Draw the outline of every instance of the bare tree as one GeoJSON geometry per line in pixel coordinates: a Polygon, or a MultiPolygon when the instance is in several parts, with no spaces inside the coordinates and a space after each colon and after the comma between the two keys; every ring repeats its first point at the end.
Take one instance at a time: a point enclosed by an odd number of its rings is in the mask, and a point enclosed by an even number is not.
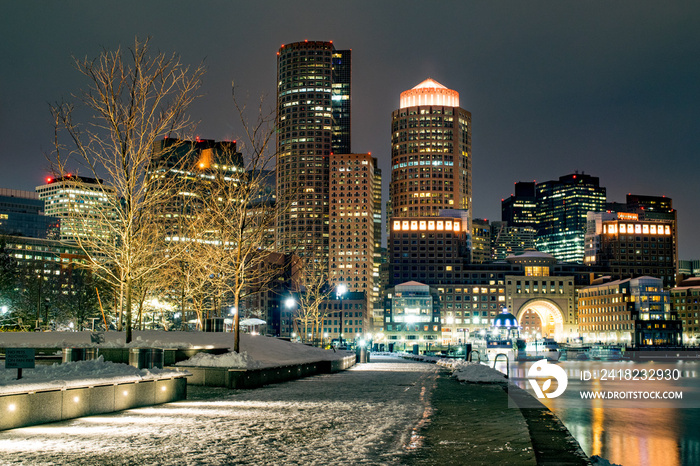
{"type": "Polygon", "coordinates": [[[317,248],[310,248],[311,253],[301,258],[302,264],[302,270],[298,295],[298,305],[296,318],[300,329],[304,327],[304,334],[302,339],[306,339],[310,332],[312,341],[317,341],[323,332],[323,321],[329,315],[328,300],[333,291],[327,280],[327,272],[325,262],[319,259],[317,254],[312,254],[317,248]]]}
{"type": "Polygon", "coordinates": [[[231,303],[233,310],[234,352],[240,352],[240,320],[242,300],[247,293],[264,291],[276,275],[274,267],[270,267],[270,257],[274,240],[274,230],[278,217],[289,206],[274,203],[266,188],[270,185],[276,156],[274,148],[274,114],[264,112],[262,98],[254,122],[250,123],[246,117],[245,107],[240,106],[234,95],[234,104],[241,118],[244,136],[237,146],[241,153],[224,152],[212,164],[211,183],[201,185],[204,191],[200,196],[204,207],[199,218],[203,223],[199,230],[203,236],[197,239],[203,244],[210,246],[205,257],[209,266],[211,283],[220,303],[231,303]],[[224,167],[237,167],[232,174],[220,168],[224,167]]]}
{"type": "MultiPolygon", "coordinates": [[[[149,54],[148,40],[142,42],[137,39],[129,50],[104,51],[95,59],[75,59],[76,68],[89,80],[89,86],[75,99],[91,113],[91,118],[83,124],[74,121],[75,104],[61,103],[50,106],[55,122],[55,151],[48,157],[57,176],[67,176],[71,167],[79,166],[79,175],[85,174],[98,180],[105,177],[105,182],[97,183],[96,189],[106,207],[93,209],[90,220],[80,214],[76,217],[84,234],[76,234],[74,239],[88,258],[88,266],[101,277],[125,293],[126,323],[126,341],[131,342],[133,284],[162,268],[176,256],[164,239],[164,234],[157,217],[157,205],[169,191],[158,174],[149,171],[154,141],[171,135],[183,133],[192,127],[186,111],[195,98],[204,72],[203,65],[192,69],[182,64],[177,55],[149,54]],[[64,135],[68,137],[67,145],[63,145],[64,135]],[[95,234],[97,227],[105,234],[95,234]]],[[[81,181],[76,179],[76,190],[81,181]]]]}

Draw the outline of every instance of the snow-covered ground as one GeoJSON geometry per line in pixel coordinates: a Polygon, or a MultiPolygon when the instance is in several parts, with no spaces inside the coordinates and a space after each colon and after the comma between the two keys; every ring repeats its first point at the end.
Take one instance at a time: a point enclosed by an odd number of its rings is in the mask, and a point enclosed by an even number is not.
{"type": "MultiPolygon", "coordinates": [[[[97,345],[91,343],[91,332],[0,332],[0,347],[60,348],[67,347],[96,347],[100,348],[143,347],[166,348],[233,348],[233,333],[142,331],[134,331],[132,343],[125,344],[125,332],[104,332],[105,342],[97,345]]],[[[304,363],[325,360],[339,359],[348,354],[342,351],[336,352],[313,347],[298,343],[291,343],[280,339],[241,333],[240,354],[247,353],[249,357],[244,362],[252,362],[254,367],[304,363]]]]}
{"type": "Polygon", "coordinates": [[[21,380],[16,379],[17,369],[4,369],[4,364],[0,373],[0,395],[79,387],[108,383],[122,383],[165,378],[182,374],[176,371],[164,369],[140,369],[124,364],[118,364],[104,361],[101,356],[97,360],[87,361],[68,362],[63,364],[45,365],[38,365],[33,369],[23,369],[23,376],[21,380]]]}
{"type": "Polygon", "coordinates": [[[453,377],[462,382],[483,383],[507,383],[508,381],[503,373],[484,364],[453,359],[442,359],[436,363],[453,371],[453,377]]]}
{"type": "Polygon", "coordinates": [[[318,376],[252,390],[231,390],[189,386],[188,400],[102,416],[94,416],[45,425],[0,432],[0,464],[49,465],[156,464],[160,465],[239,464],[405,464],[405,455],[410,453],[405,447],[417,440],[410,435],[430,412],[429,400],[439,368],[432,364],[424,364],[385,357],[373,357],[372,363],[358,365],[345,372],[318,376]]]}
{"type": "MultiPolygon", "coordinates": [[[[0,394],[45,390],[97,384],[106,382],[117,383],[166,376],[162,369],[140,370],[124,364],[116,364],[99,360],[60,364],[49,366],[36,365],[35,369],[23,369],[23,378],[16,381],[17,369],[5,369],[4,362],[0,363],[0,394]]],[[[124,345],[124,333],[107,332],[105,344],[96,345],[90,344],[90,332],[54,332],[0,333],[0,347],[46,347],[50,348],[94,346],[107,348],[126,347],[193,348],[230,348],[232,344],[232,333],[177,332],[145,331],[135,332],[134,341],[128,345],[124,345]]],[[[241,334],[241,354],[231,352],[218,355],[199,353],[189,360],[181,362],[180,365],[243,368],[258,368],[338,359],[352,353],[344,351],[336,352],[262,336],[241,334]]]]}

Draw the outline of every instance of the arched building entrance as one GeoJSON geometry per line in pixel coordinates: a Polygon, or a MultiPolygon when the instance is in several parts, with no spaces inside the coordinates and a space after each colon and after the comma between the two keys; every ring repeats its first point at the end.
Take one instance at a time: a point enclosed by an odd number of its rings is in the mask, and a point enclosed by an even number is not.
{"type": "Polygon", "coordinates": [[[566,335],[564,326],[565,322],[565,315],[562,309],[553,301],[546,299],[538,298],[540,299],[531,299],[523,303],[515,312],[516,317],[521,326],[527,321],[526,315],[531,318],[534,313],[539,319],[539,332],[542,337],[553,338],[558,341],[565,339],[566,335]]]}

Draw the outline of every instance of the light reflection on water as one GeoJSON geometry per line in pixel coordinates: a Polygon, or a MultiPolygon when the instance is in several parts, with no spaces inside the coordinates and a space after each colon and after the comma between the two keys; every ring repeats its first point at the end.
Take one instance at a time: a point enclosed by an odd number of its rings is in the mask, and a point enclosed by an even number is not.
{"type": "MultiPolygon", "coordinates": [[[[700,364],[696,362],[671,363],[615,361],[564,361],[557,363],[567,372],[569,383],[565,394],[558,398],[542,400],[562,421],[579,443],[587,455],[597,455],[624,466],[647,465],[700,465],[700,364]],[[683,377],[677,381],[648,381],[643,385],[630,381],[581,382],[581,372],[605,369],[652,369],[679,369],[683,377]],[[578,391],[592,389],[619,390],[684,391],[684,399],[655,401],[635,400],[615,401],[579,399],[578,391]]],[[[509,377],[514,384],[531,391],[525,375],[532,362],[510,364],[509,377]]],[[[495,367],[505,372],[505,364],[500,363],[495,367]]]]}

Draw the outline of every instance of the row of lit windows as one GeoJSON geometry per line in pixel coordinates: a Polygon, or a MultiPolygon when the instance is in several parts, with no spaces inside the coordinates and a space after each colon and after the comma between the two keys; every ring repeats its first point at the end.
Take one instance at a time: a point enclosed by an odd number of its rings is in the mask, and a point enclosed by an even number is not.
{"type": "Polygon", "coordinates": [[[461,232],[461,221],[444,220],[402,220],[404,221],[394,220],[392,231],[450,231],[461,232]]]}
{"type": "Polygon", "coordinates": [[[603,233],[613,235],[618,233],[623,234],[631,233],[638,234],[671,235],[671,230],[669,225],[662,225],[646,224],[625,224],[622,223],[618,224],[603,224],[603,233]]]}

